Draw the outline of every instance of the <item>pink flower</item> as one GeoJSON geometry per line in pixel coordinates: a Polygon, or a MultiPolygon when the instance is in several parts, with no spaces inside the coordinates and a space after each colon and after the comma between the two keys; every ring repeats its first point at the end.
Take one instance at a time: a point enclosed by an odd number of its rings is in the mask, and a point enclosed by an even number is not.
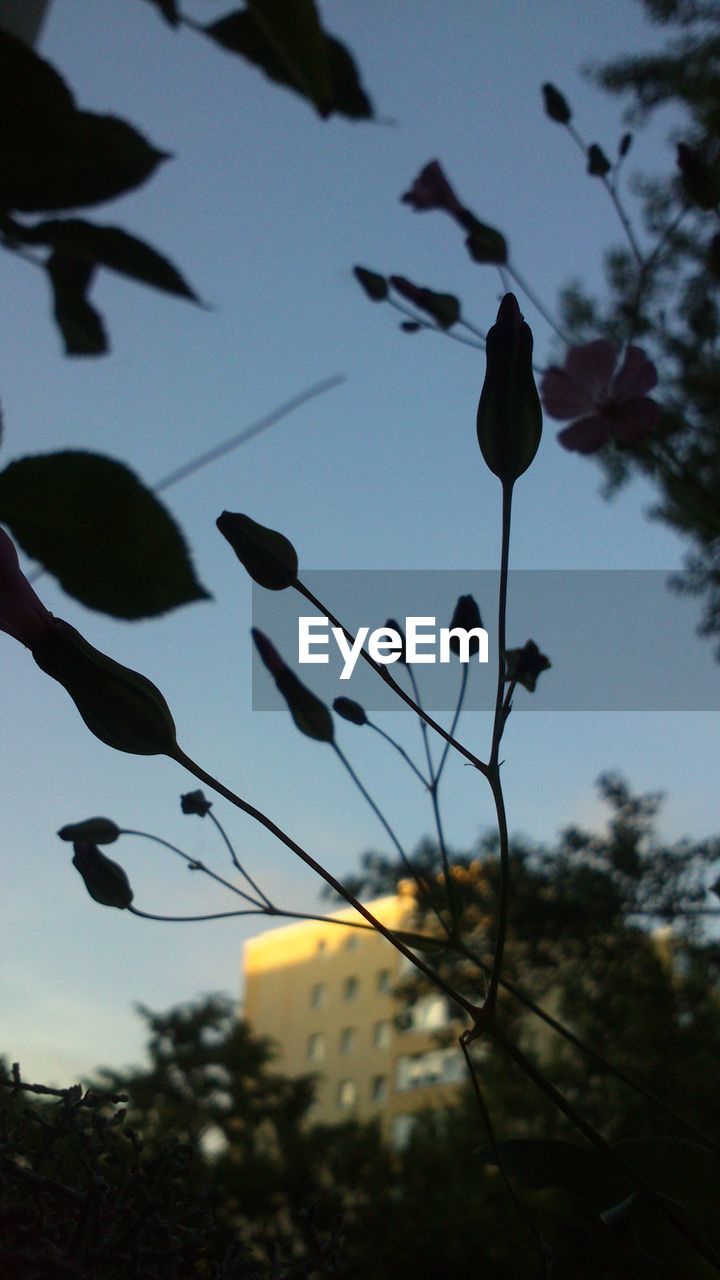
{"type": "Polygon", "coordinates": [[[640,347],[629,345],[620,366],[616,371],[619,352],[615,344],[603,338],[570,349],[563,369],[552,367],[547,370],[541,382],[541,395],[545,411],[557,420],[575,419],[557,435],[564,448],[582,453],[593,453],[613,439],[622,444],[634,444],[652,432],[659,425],[660,407],[646,394],[657,385],[657,370],[640,347]]]}
{"type": "Polygon", "coordinates": [[[0,527],[0,629],[31,649],[52,625],[54,616],[46,609],[21,571],[15,546],[6,532],[0,527]]]}
{"type": "Polygon", "coordinates": [[[402,196],[402,202],[410,204],[415,211],[423,211],[441,209],[462,220],[465,212],[448,181],[438,161],[434,160],[426,165],[415,180],[410,190],[402,196]]]}

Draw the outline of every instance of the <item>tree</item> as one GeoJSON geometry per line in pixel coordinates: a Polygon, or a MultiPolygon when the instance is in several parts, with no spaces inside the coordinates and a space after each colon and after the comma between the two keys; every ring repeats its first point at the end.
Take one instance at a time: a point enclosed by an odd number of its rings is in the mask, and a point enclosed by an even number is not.
{"type": "Polygon", "coordinates": [[[692,547],[685,572],[676,578],[677,589],[704,597],[703,633],[720,637],[720,451],[718,447],[718,364],[720,261],[720,137],[718,40],[720,36],[720,12],[715,4],[691,0],[641,0],[650,19],[679,33],[661,53],[595,65],[590,74],[604,89],[630,100],[626,115],[629,124],[640,124],[662,106],[680,106],[688,122],[673,133],[677,159],[674,170],[662,179],[645,179],[637,184],[646,229],[655,248],[640,260],[631,247],[615,248],[606,255],[607,299],[592,299],[579,281],[567,288],[561,300],[562,325],[576,343],[604,335],[617,342],[639,341],[659,370],[663,414],[659,437],[622,450],[604,449],[597,456],[606,478],[606,493],[611,494],[635,472],[651,478],[660,498],[652,513],[686,537],[692,547]]]}

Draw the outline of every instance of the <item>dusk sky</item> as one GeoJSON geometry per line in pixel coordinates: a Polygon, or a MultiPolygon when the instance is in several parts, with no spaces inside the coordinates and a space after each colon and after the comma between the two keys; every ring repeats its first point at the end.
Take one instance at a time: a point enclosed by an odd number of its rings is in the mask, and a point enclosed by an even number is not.
{"type": "MultiPolygon", "coordinates": [[[[184,531],[200,578],[214,599],[141,623],[125,624],[82,608],[45,575],[36,586],[49,609],[77,627],[92,644],[155,681],[172,707],[183,749],[275,820],[336,874],[357,871],[362,851],[388,848],[385,835],[326,747],[301,738],[286,715],[251,710],[251,584],[214,525],[223,509],[239,511],[288,534],[306,570],[492,570],[498,558],[500,487],[478,453],[474,419],[485,368],[483,352],[431,333],[402,334],[396,313],[365,298],[351,274],[356,263],[461,296],[465,315],[484,330],[493,322],[503,288],[494,268],[471,264],[456,228],[442,213],[413,213],[399,198],[429,159],[438,158],[464,203],[507,236],[514,265],[552,312],[561,288],[574,278],[601,290],[603,251],[622,239],[614,208],[565,132],[544,115],[539,86],[549,80],[566,92],[579,132],[614,156],[622,132],[622,107],[581,77],[581,64],[659,46],[662,35],[630,0],[485,0],[481,6],[453,0],[329,0],[321,6],[326,27],[353,50],[377,116],[370,124],[319,119],[306,102],[187,29],[175,34],[143,0],[54,0],[37,49],[67,78],[83,108],[125,116],[171,158],[142,189],[86,215],[131,230],[170,256],[207,305],[201,309],[102,272],[92,292],[111,332],[112,354],[94,360],[63,357],[42,275],[8,253],[3,256],[0,368],[4,460],[73,446],[123,459],[149,484],[323,378],[343,374],[345,381],[232,454],[169,490],[164,500],[184,531]]],[[[63,824],[96,815],[164,837],[227,874],[228,860],[210,824],[180,813],[179,795],[198,785],[172,762],[113,753],[88,733],[68,697],[12,638],[0,634],[4,859],[1,1051],[31,1078],[67,1085],[99,1064],[138,1061],[143,1039],[134,1001],[159,1009],[216,989],[239,996],[242,941],[268,924],[262,919],[185,925],[148,923],[92,902],[56,833],[63,824]]],[[[638,790],[664,790],[661,830],[670,839],[716,835],[718,712],[542,712],[512,716],[503,746],[510,830],[550,842],[562,827],[604,820],[593,783],[602,770],[616,769],[638,790]]],[[[684,550],[677,537],[645,517],[655,495],[636,482],[610,504],[601,498],[599,468],[557,446],[557,424],[547,419],[539,457],[517,486],[510,561],[521,569],[678,569],[684,550]]],[[[232,909],[232,900],[161,849],[127,837],[108,850],[130,875],[138,908],[167,914],[232,909]]],[[[343,723],[337,738],[410,849],[431,830],[431,812],[421,789],[375,737],[343,723]]],[[[318,885],[288,852],[218,797],[214,809],[255,878],[280,905],[318,911],[318,885]]],[[[444,777],[443,803],[450,844],[466,851],[492,823],[491,797],[472,770],[453,760],[444,777]]],[[[677,120],[666,114],[636,135],[625,176],[668,172],[674,156],[665,136],[677,120]]],[[[561,345],[527,297],[517,290],[541,368],[563,355],[561,345]]],[[[686,605],[687,645],[680,662],[708,666],[708,645],[692,634],[699,605],[686,605]]],[[[474,712],[459,733],[481,755],[489,741],[489,715],[474,712]]],[[[382,720],[419,758],[421,739],[412,718],[394,714],[382,720]]],[[[647,633],[632,642],[665,679],[655,644],[660,621],[648,616],[647,633]]],[[[562,636],[570,649],[581,644],[584,621],[569,609],[562,636]]],[[[187,9],[205,22],[231,7],[198,2],[187,9]]],[[[544,639],[529,616],[510,643],[544,639]]],[[[627,657],[618,641],[603,657],[611,673],[627,657]]]]}

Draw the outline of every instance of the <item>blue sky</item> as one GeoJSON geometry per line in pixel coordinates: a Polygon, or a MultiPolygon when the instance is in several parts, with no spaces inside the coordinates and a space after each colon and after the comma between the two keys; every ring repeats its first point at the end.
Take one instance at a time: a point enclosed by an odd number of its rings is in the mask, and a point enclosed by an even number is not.
{"type": "MultiPolygon", "coordinates": [[[[301,738],[283,717],[252,710],[250,671],[251,586],[213,525],[222,509],[242,511],[289,534],[310,569],[470,569],[495,567],[499,543],[499,486],[479,458],[473,421],[485,367],[482,353],[430,334],[401,335],[391,311],[367,302],[351,275],[354,262],[461,295],[467,315],[486,329],[495,317],[501,285],[493,269],[471,265],[455,228],[440,214],[414,214],[398,200],[424,163],[437,156],[465,203],[507,235],[517,266],[549,307],[573,276],[600,287],[602,251],[620,238],[611,205],[565,134],[541,111],[540,84],[549,79],[567,92],[580,131],[612,153],[623,130],[620,105],[598,93],[577,71],[588,60],[658,46],[660,35],[627,0],[458,3],[327,0],[324,21],[354,51],[378,114],[371,125],[319,120],[303,101],[187,31],[173,35],[148,4],[54,0],[39,48],[66,76],[83,107],[124,115],[173,157],[143,189],[92,213],[96,220],[122,225],[160,247],[181,268],[210,309],[186,305],[105,275],[93,294],[108,321],[114,351],[104,360],[68,361],[60,352],[41,275],[6,254],[2,263],[5,322],[0,362],[5,459],[71,446],[122,457],[149,483],[317,380],[342,372],[345,382],[247,446],[167,493],[168,505],[186,532],[200,577],[215,598],[148,623],[128,625],[87,612],[47,578],[38,586],[49,608],[81,629],[92,643],[156,680],[173,708],[183,749],[280,822],[335,873],[353,870],[363,849],[385,847],[382,833],[325,748],[301,738]]],[[[62,824],[96,814],[164,836],[223,870],[223,855],[208,824],[180,815],[178,796],[196,785],[172,763],[115,754],[89,736],[66,696],[11,639],[2,636],[5,884],[1,1047],[30,1076],[66,1083],[102,1062],[135,1061],[143,1043],[133,1001],[159,1008],[217,988],[238,994],[241,942],[264,923],[147,925],[91,902],[55,833],[62,824]]],[[[717,713],[540,713],[511,720],[506,739],[506,786],[511,829],[548,840],[565,824],[601,821],[593,780],[604,768],[620,769],[635,788],[667,791],[662,831],[671,838],[715,833],[717,713]]],[[[673,569],[682,559],[679,541],[644,516],[653,494],[636,484],[607,505],[593,464],[560,450],[548,421],[538,460],[517,487],[511,563],[523,569],[673,569]]],[[[115,846],[142,909],[173,913],[229,908],[228,901],[157,849],[128,839],[115,846]]],[[[400,766],[350,725],[338,737],[409,847],[430,830],[430,811],[400,766]]],[[[293,909],[317,907],[317,886],[283,849],[218,800],[215,811],[266,890],[293,909]]],[[[451,843],[466,849],[492,819],[489,796],[460,764],[447,770],[444,803],[451,843]]],[[[663,172],[673,157],[664,140],[671,117],[637,135],[626,171],[663,172]]],[[[541,365],[557,352],[547,326],[521,296],[541,365]]],[[[468,716],[464,736],[481,752],[489,736],[487,716],[468,716]]],[[[417,726],[394,714],[391,727],[418,750],[417,726]]],[[[198,17],[222,12],[197,0],[198,17]]],[[[687,665],[699,644],[688,631],[687,665]]],[[[516,643],[534,632],[531,618],[516,643]]]]}

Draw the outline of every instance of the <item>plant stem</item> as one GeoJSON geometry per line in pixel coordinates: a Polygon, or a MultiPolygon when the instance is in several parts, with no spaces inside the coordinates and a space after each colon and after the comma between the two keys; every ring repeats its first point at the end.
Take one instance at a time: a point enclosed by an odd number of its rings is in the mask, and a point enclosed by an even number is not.
{"type": "Polygon", "coordinates": [[[429,781],[422,773],[408,754],[400,744],[390,735],[368,718],[366,724],[387,741],[402,757],[426,789],[429,789],[430,785],[429,781]]]}
{"type": "Polygon", "coordinates": [[[162,838],[143,831],[122,828],[120,834],[133,836],[152,841],[166,848],[180,856],[186,863],[194,869],[201,871],[250,904],[257,909],[263,910],[263,904],[227,880],[211,870],[203,863],[189,855],[173,844],[162,838]]]}
{"type": "Polygon", "coordinates": [[[397,950],[468,1014],[475,1020],[480,1011],[473,1003],[452,989],[445,981],[406,946],[392,931],[375,918],[369,910],[340,882],[270,818],[226,787],[185,754],[177,745],[171,758],[199,780],[223,796],[230,802],[261,825],[298,857],[319,876],[397,950]]]}
{"type": "MultiPolygon", "coordinates": [[[[488,772],[488,766],[451,735],[413,700],[390,674],[387,668],[376,661],[365,648],[361,648],[360,655],[392,690],[399,697],[431,728],[437,733],[486,777],[488,772]]],[[[327,618],[331,625],[340,629],[351,645],[355,644],[355,638],[332,614],[326,606],[297,578],[293,585],[295,589],[327,618]]]]}
{"type": "Polygon", "coordinates": [[[333,741],[332,746],[353,782],[382,825],[398,854],[407,871],[414,881],[419,895],[425,898],[441,926],[448,934],[449,931],[433,902],[431,891],[428,886],[422,879],[418,871],[405,851],[396,834],[384,815],[367,790],[347,758],[337,744],[333,741]]]}
{"type": "Polygon", "coordinates": [[[239,862],[234,849],[223,827],[211,810],[208,810],[207,816],[212,820],[225,844],[229,852],[233,865],[245,879],[258,896],[271,908],[273,904],[261,888],[256,883],[250,875],[239,862]]]}

